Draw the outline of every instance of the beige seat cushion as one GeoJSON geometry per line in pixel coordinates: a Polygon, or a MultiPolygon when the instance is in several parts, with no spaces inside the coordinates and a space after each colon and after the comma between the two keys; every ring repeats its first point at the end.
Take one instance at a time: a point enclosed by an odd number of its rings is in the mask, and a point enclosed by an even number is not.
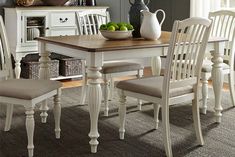
{"type": "Polygon", "coordinates": [[[115,62],[113,63],[105,63],[101,72],[104,74],[115,73],[128,71],[132,71],[142,69],[144,68],[140,65],[142,64],[135,63],[125,62],[115,62]]]}
{"type": "MultiPolygon", "coordinates": [[[[121,82],[117,83],[117,88],[129,91],[147,95],[161,98],[162,96],[162,90],[163,80],[163,76],[158,76],[160,77],[148,77],[137,79],[128,80],[124,81],[119,81],[121,82]]],[[[192,86],[184,86],[186,87],[182,87],[173,89],[170,90],[170,97],[173,97],[189,93],[193,92],[193,90],[192,86]]]]}
{"type": "Polygon", "coordinates": [[[37,97],[42,95],[59,88],[62,87],[62,83],[55,81],[45,80],[41,80],[23,79],[12,79],[8,80],[0,81],[0,96],[3,96],[17,98],[21,99],[30,100],[37,97]]]}
{"type": "MultiPolygon", "coordinates": [[[[205,72],[211,72],[212,71],[212,67],[213,63],[211,61],[207,60],[208,61],[204,61],[202,66],[202,70],[200,71],[205,72]]],[[[230,67],[228,64],[224,63],[222,63],[223,70],[229,69],[230,67]]]]}

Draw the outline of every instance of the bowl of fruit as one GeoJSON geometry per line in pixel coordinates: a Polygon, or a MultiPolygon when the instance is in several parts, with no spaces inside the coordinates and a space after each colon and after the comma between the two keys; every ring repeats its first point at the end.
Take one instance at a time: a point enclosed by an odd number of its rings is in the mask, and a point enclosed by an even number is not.
{"type": "Polygon", "coordinates": [[[113,40],[124,39],[130,38],[132,35],[132,31],[134,30],[132,25],[131,24],[122,22],[118,23],[112,22],[110,22],[106,24],[102,24],[99,29],[103,37],[105,37],[105,38],[113,40]]]}

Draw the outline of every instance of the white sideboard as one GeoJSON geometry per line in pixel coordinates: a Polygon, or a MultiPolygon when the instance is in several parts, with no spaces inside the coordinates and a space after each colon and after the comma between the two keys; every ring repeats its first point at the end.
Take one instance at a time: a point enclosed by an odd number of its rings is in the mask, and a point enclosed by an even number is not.
{"type": "Polygon", "coordinates": [[[15,62],[15,68],[16,78],[20,78],[21,68],[21,64],[20,64],[22,57],[26,56],[27,54],[38,53],[38,48],[37,41],[34,40],[35,37],[40,36],[55,36],[74,35],[78,35],[76,16],[75,12],[79,11],[80,12],[87,10],[101,10],[105,12],[108,7],[103,7],[99,6],[93,7],[70,7],[66,6],[62,7],[50,7],[44,6],[42,7],[24,7],[8,8],[4,8],[5,14],[5,24],[10,46],[11,53],[13,54],[15,62]]]}

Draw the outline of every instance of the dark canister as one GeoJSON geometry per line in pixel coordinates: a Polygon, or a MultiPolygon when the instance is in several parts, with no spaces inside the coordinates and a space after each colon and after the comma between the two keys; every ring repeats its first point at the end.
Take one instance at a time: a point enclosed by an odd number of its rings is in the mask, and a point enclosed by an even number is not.
{"type": "Polygon", "coordinates": [[[96,4],[96,0],[86,0],[86,6],[95,6],[96,4]]]}
{"type": "Polygon", "coordinates": [[[147,0],[146,4],[144,1],[145,0],[134,0],[134,2],[133,4],[131,0],[129,0],[129,1],[131,5],[129,13],[129,20],[130,24],[132,24],[134,28],[134,30],[132,34],[134,38],[136,38],[141,37],[140,33],[141,21],[141,12],[139,11],[144,10],[149,10],[147,6],[148,5],[150,0],[147,0]]]}

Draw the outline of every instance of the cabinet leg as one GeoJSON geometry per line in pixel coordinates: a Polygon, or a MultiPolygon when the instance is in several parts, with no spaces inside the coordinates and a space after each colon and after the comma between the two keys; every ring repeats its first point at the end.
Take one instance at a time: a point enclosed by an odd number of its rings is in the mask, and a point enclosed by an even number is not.
{"type": "Polygon", "coordinates": [[[19,79],[20,78],[21,70],[21,60],[15,60],[15,70],[14,68],[15,71],[16,79],[19,79]]]}

